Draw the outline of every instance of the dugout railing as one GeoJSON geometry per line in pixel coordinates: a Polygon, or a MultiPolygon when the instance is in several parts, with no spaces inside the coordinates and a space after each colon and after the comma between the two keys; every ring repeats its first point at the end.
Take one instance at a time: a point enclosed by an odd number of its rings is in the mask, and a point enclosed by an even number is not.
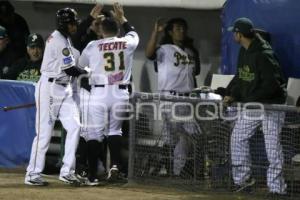
{"type": "MultiPolygon", "coordinates": [[[[283,125],[279,136],[284,160],[282,173],[286,183],[289,196],[296,196],[300,194],[300,117],[299,108],[285,105],[236,104],[224,106],[221,101],[207,98],[205,94],[190,96],[163,95],[150,93],[134,93],[130,101],[131,106],[130,115],[129,160],[128,179],[130,183],[144,183],[177,188],[183,190],[232,192],[233,186],[232,170],[231,135],[238,116],[245,110],[249,110],[256,115],[263,112],[279,112],[283,125]],[[171,116],[166,117],[166,113],[171,116]]],[[[258,194],[267,194],[268,190],[267,183],[267,171],[269,164],[266,151],[262,126],[257,126],[254,134],[249,141],[251,160],[246,165],[251,168],[251,177],[256,180],[253,189],[258,194]]]]}

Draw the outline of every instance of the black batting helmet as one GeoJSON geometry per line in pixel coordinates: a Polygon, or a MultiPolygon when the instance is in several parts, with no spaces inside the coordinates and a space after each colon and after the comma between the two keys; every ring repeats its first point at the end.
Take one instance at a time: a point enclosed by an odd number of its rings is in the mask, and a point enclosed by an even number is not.
{"type": "Polygon", "coordinates": [[[59,10],[58,10],[56,14],[56,19],[57,29],[60,30],[67,31],[67,24],[73,24],[71,23],[78,24],[77,12],[74,9],[70,8],[64,8],[59,10]]]}

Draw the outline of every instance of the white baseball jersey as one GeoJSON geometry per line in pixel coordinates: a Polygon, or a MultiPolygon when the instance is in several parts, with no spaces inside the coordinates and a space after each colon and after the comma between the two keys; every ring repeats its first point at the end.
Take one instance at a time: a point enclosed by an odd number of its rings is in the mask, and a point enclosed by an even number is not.
{"type": "Polygon", "coordinates": [[[64,152],[65,152],[62,162],[62,166],[60,172],[60,177],[68,175],[73,175],[75,172],[76,149],[79,139],[80,124],[79,123],[79,112],[72,96],[71,85],[64,85],[58,83],[69,83],[72,78],[63,71],[64,70],[76,65],[76,60],[79,56],[79,52],[72,47],[69,39],[66,39],[59,31],[54,31],[48,39],[46,45],[44,56],[41,69],[41,76],[36,86],[35,95],[37,112],[36,113],[36,136],[33,141],[30,159],[25,179],[25,183],[28,184],[31,179],[39,178],[45,164],[45,156],[50,143],[54,125],[56,120],[59,119],[67,133],[64,152]],[[49,78],[54,78],[56,82],[49,82],[49,78]]]}
{"type": "Polygon", "coordinates": [[[194,87],[193,74],[195,66],[195,62],[194,60],[192,51],[186,47],[184,50],[177,46],[172,44],[164,44],[159,47],[156,51],[156,59],[158,71],[158,90],[162,92],[165,91],[170,91],[172,90],[178,92],[190,92],[194,87]]]}
{"type": "Polygon", "coordinates": [[[101,85],[128,84],[130,83],[131,69],[132,71],[133,53],[137,46],[139,41],[139,37],[135,31],[129,31],[125,36],[120,38],[114,37],[106,38],[90,42],[87,46],[83,51],[79,59],[79,66],[82,67],[89,66],[92,72],[90,80],[90,85],[101,85]]]}
{"type": "Polygon", "coordinates": [[[73,66],[75,66],[76,60],[78,60],[80,54],[78,50],[77,50],[71,45],[70,38],[66,39],[59,31],[55,30],[49,37],[47,40],[43,58],[42,66],[41,67],[41,74],[43,75],[47,75],[45,76],[55,78],[60,82],[64,82],[68,83],[70,78],[63,70],[67,69],[73,66]]]}

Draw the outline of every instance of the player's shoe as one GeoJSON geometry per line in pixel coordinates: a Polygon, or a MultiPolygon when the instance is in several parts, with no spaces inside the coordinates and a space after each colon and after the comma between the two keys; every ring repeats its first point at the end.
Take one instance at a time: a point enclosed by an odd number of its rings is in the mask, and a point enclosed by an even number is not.
{"type": "Polygon", "coordinates": [[[85,185],[92,186],[96,186],[100,185],[100,184],[99,180],[95,178],[95,179],[90,180],[89,178],[85,183],[85,185]]]}
{"type": "Polygon", "coordinates": [[[76,186],[80,186],[81,185],[81,181],[73,174],[69,174],[64,176],[59,176],[59,180],[65,183],[76,186]]]}
{"type": "Polygon", "coordinates": [[[266,199],[269,200],[279,200],[290,199],[290,197],[286,194],[281,194],[277,193],[269,192],[266,199]]]}
{"type": "Polygon", "coordinates": [[[248,180],[243,184],[241,185],[235,185],[233,189],[233,192],[244,192],[249,193],[253,192],[253,186],[254,186],[256,182],[255,179],[252,178],[248,180]]]}
{"type": "Polygon", "coordinates": [[[34,178],[28,177],[26,177],[24,182],[26,185],[37,186],[47,186],[49,183],[47,181],[43,180],[44,179],[40,176],[38,176],[34,178]]]}
{"type": "Polygon", "coordinates": [[[77,178],[82,182],[86,182],[88,180],[88,176],[87,172],[83,170],[83,171],[80,172],[76,174],[77,178]]]}
{"type": "Polygon", "coordinates": [[[108,175],[106,179],[108,180],[106,181],[114,181],[118,179],[119,174],[119,170],[117,166],[118,165],[113,165],[111,169],[109,170],[108,175]]]}
{"type": "Polygon", "coordinates": [[[108,175],[106,179],[108,182],[113,183],[127,183],[127,180],[124,174],[121,173],[116,165],[113,165],[111,169],[109,170],[108,175]]]}

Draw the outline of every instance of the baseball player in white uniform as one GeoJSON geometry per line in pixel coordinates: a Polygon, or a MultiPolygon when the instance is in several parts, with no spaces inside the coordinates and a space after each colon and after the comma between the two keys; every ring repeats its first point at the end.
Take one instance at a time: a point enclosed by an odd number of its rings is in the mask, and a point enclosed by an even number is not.
{"type": "Polygon", "coordinates": [[[69,36],[77,31],[77,19],[75,10],[68,8],[57,10],[56,16],[57,24],[57,29],[50,36],[47,41],[44,54],[41,70],[41,76],[36,87],[35,95],[37,111],[36,116],[36,136],[33,141],[30,159],[25,178],[25,184],[30,185],[43,186],[49,184],[41,176],[45,163],[45,155],[49,146],[54,124],[57,118],[61,121],[63,126],[67,131],[67,135],[65,145],[65,153],[63,159],[63,164],[60,171],[59,180],[71,184],[79,184],[78,180],[74,174],[75,170],[75,156],[76,148],[78,143],[80,126],[79,121],[79,113],[76,104],[73,99],[71,86],[72,78],[88,72],[76,67],[76,61],[79,57],[79,53],[71,44],[69,36]]]}
{"type": "MultiPolygon", "coordinates": [[[[118,177],[121,157],[120,153],[121,147],[121,139],[122,133],[121,129],[122,121],[122,117],[125,113],[126,104],[128,104],[129,96],[127,86],[130,82],[133,58],[133,54],[139,42],[139,38],[133,27],[130,26],[124,15],[123,9],[120,4],[116,3],[112,6],[114,7],[113,15],[115,19],[108,17],[102,20],[100,27],[103,34],[103,39],[90,42],[87,47],[83,50],[79,60],[79,66],[90,66],[91,72],[90,83],[92,87],[91,92],[91,98],[89,108],[89,115],[90,127],[88,131],[90,141],[94,141],[96,147],[96,142],[101,142],[106,134],[110,152],[111,166],[107,179],[112,180],[118,177]],[[116,19],[120,22],[125,32],[125,37],[118,37],[119,28],[116,19]]],[[[98,181],[96,177],[97,167],[92,167],[95,171],[89,174],[89,181],[93,182],[98,181]]],[[[92,163],[95,165],[98,163],[92,163]]]]}
{"type": "MultiPolygon", "coordinates": [[[[158,76],[158,89],[161,94],[174,95],[181,95],[188,96],[191,91],[195,88],[195,76],[200,73],[200,63],[198,51],[193,46],[192,39],[187,36],[187,24],[185,20],[181,18],[173,18],[167,22],[165,27],[157,21],[146,49],[146,56],[150,59],[156,61],[158,76]],[[156,46],[158,34],[164,30],[165,34],[158,48],[156,46]]],[[[172,117],[170,112],[163,113],[164,120],[163,129],[167,144],[173,143],[173,139],[177,140],[174,151],[173,174],[179,176],[186,163],[186,159],[188,155],[192,141],[189,139],[188,135],[192,135],[200,131],[197,125],[194,121],[189,121],[172,123],[171,121],[172,117]],[[179,134],[169,132],[172,130],[177,130],[179,134]]],[[[176,110],[177,115],[183,115],[189,111],[186,107],[182,106],[176,110]]],[[[165,105],[165,109],[170,111],[172,104],[165,105]]]]}
{"type": "MultiPolygon", "coordinates": [[[[80,109],[82,127],[81,127],[79,144],[77,149],[76,172],[78,178],[85,181],[87,185],[96,185],[99,183],[94,181],[92,182],[88,180],[88,174],[94,173],[92,172],[96,170],[91,169],[96,165],[90,163],[99,162],[99,158],[93,160],[96,156],[101,158],[100,152],[103,147],[102,143],[94,144],[96,142],[88,139],[89,135],[87,129],[89,123],[88,118],[88,113],[94,111],[89,111],[88,107],[90,100],[90,86],[88,82],[88,77],[83,77],[74,84],[77,89],[77,92],[74,96],[77,103],[80,109]],[[78,82],[80,86],[78,89],[78,82]],[[88,159],[90,164],[88,166],[88,159]],[[98,151],[95,149],[99,149],[98,151]]],[[[91,11],[89,16],[78,25],[78,31],[73,39],[74,45],[79,50],[82,52],[89,42],[102,38],[99,26],[102,18],[109,14],[106,12],[102,13],[102,5],[96,4],[91,11]]],[[[102,159],[102,163],[104,163],[102,159]]]]}

